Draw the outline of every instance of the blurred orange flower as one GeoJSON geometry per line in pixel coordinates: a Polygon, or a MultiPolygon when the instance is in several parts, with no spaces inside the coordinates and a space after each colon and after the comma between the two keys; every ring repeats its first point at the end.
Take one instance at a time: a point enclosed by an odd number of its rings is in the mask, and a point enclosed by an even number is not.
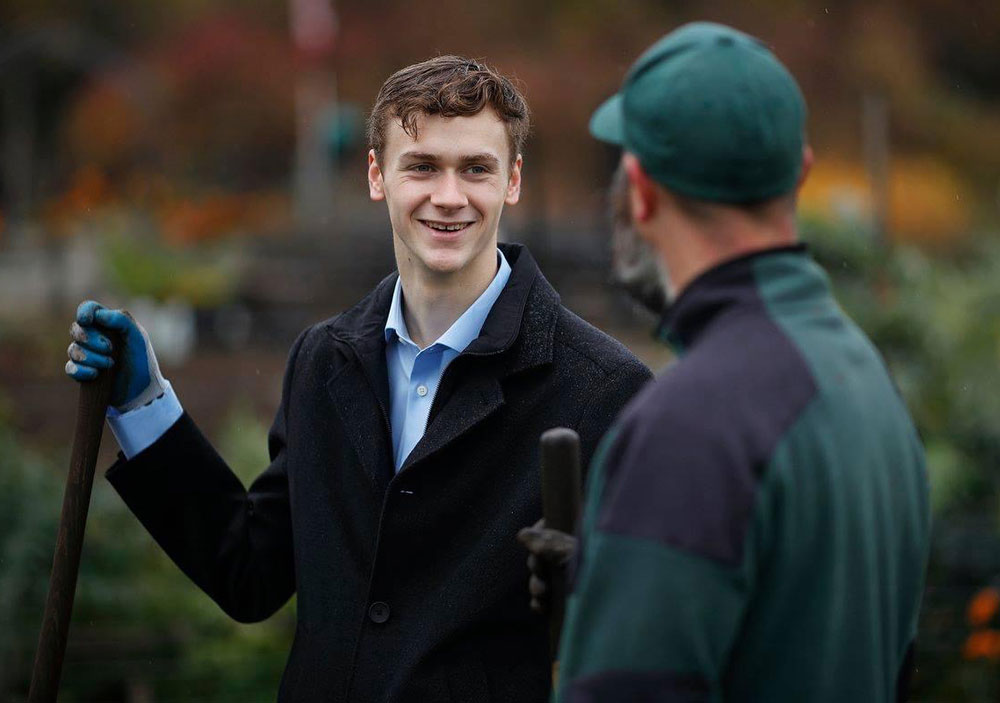
{"type": "Polygon", "coordinates": [[[967,610],[967,618],[969,623],[974,627],[984,625],[994,617],[1000,608],[1000,591],[994,587],[987,587],[978,591],[970,601],[967,610]]]}
{"type": "Polygon", "coordinates": [[[175,244],[187,244],[214,239],[230,233],[241,223],[244,208],[240,196],[225,194],[214,194],[195,200],[182,200],[171,204],[163,213],[162,226],[166,241],[175,244]]]}
{"type": "Polygon", "coordinates": [[[51,231],[60,236],[70,235],[74,232],[71,223],[92,214],[94,210],[112,201],[114,196],[112,187],[103,170],[95,164],[89,164],[79,168],[73,173],[65,190],[46,201],[43,207],[43,215],[51,231]]]}
{"type": "Polygon", "coordinates": [[[967,639],[963,648],[963,657],[968,660],[979,659],[985,659],[996,660],[1000,659],[1000,631],[992,630],[984,630],[973,632],[967,639]]]}

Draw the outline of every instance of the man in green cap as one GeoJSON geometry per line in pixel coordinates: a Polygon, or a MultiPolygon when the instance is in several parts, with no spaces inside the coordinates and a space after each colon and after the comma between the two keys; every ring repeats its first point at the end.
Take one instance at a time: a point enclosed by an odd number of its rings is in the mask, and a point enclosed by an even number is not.
{"type": "Polygon", "coordinates": [[[650,47],[631,68],[620,91],[595,113],[590,129],[598,139],[621,145],[633,225],[665,269],[670,305],[662,321],[660,336],[674,347],[680,359],[629,404],[594,456],[561,649],[557,701],[893,701],[905,694],[929,544],[928,488],[921,442],[876,349],[835,303],[827,277],[796,239],[796,195],[813,158],[804,140],[806,110],[800,90],[789,72],[760,41],[722,25],[699,22],[679,28],[650,47]]]}

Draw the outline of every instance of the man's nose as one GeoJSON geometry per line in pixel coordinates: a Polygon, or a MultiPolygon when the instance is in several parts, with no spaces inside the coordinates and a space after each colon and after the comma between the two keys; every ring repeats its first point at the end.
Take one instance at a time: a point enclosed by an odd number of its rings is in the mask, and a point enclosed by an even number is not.
{"type": "Polygon", "coordinates": [[[431,205],[446,209],[457,209],[468,205],[468,200],[463,190],[461,181],[457,173],[445,171],[436,181],[434,189],[431,194],[431,205]]]}

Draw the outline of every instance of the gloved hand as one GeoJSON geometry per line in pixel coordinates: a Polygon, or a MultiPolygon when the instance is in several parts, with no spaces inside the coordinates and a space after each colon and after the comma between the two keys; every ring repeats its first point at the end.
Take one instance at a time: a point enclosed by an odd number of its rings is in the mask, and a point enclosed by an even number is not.
{"type": "Polygon", "coordinates": [[[69,359],[65,368],[67,375],[78,381],[87,381],[96,378],[99,369],[110,368],[113,364],[111,353],[113,337],[122,344],[119,365],[115,375],[110,403],[117,411],[124,412],[142,406],[163,394],[165,384],[146,331],[126,311],[107,309],[95,301],[85,301],[78,307],[76,319],[69,331],[74,342],[68,348],[69,359]]]}
{"type": "Polygon", "coordinates": [[[565,579],[565,570],[577,547],[577,538],[571,534],[552,529],[546,528],[544,519],[540,519],[535,525],[521,529],[517,535],[517,539],[529,552],[527,563],[531,575],[529,581],[529,592],[531,596],[531,610],[540,613],[547,613],[548,606],[547,595],[551,590],[551,578],[565,579]]]}

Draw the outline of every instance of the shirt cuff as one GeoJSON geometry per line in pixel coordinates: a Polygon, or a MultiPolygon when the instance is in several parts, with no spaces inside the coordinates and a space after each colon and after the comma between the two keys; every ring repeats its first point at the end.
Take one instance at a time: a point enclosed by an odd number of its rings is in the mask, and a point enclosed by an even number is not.
{"type": "Polygon", "coordinates": [[[183,409],[169,381],[164,381],[164,393],[147,404],[122,413],[109,406],[107,413],[108,424],[126,458],[131,459],[159,439],[183,414],[183,409]]]}

